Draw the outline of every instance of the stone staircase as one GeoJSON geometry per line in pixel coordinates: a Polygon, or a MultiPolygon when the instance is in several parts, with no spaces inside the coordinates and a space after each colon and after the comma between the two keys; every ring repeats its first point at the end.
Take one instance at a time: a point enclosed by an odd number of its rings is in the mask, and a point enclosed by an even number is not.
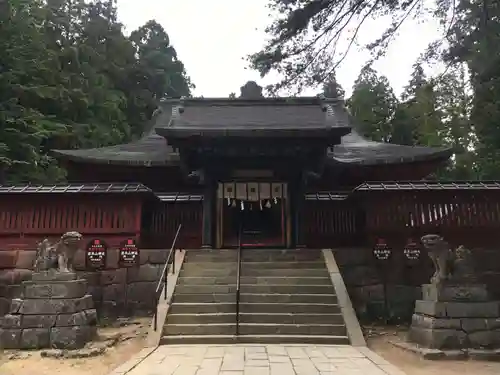
{"type": "Polygon", "coordinates": [[[225,343],[234,341],[252,343],[306,343],[349,344],[346,329],[337,298],[320,250],[303,249],[291,250],[259,249],[243,249],[242,254],[240,293],[239,336],[235,337],[236,329],[236,294],[237,250],[191,250],[187,253],[174,294],[172,306],[167,318],[161,343],[225,343]]]}
{"type": "Polygon", "coordinates": [[[236,327],[236,306],[237,250],[187,250],[174,293],[171,306],[166,319],[160,344],[214,343],[224,343],[234,339],[236,327]]]}

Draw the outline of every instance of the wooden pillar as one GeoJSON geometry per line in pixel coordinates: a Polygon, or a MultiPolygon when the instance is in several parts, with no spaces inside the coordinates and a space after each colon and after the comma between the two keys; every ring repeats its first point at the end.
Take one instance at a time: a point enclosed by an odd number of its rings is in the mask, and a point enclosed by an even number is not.
{"type": "Polygon", "coordinates": [[[214,244],[214,231],[215,227],[214,223],[215,215],[215,203],[216,193],[215,184],[210,181],[206,181],[203,197],[203,208],[202,231],[202,248],[209,249],[213,248],[214,244]]]}
{"type": "Polygon", "coordinates": [[[302,189],[300,188],[300,184],[296,181],[292,181],[289,185],[290,208],[291,230],[291,247],[294,248],[300,246],[301,239],[300,230],[301,232],[300,219],[302,204],[302,189]]]}

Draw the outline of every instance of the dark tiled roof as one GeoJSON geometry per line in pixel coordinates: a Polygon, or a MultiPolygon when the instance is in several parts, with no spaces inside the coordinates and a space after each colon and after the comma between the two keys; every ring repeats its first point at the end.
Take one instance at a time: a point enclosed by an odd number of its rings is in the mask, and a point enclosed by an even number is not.
{"type": "Polygon", "coordinates": [[[176,164],[179,159],[179,155],[167,143],[164,137],[156,134],[155,130],[156,126],[169,123],[171,115],[171,105],[163,105],[154,116],[149,127],[138,141],[114,146],[88,149],[68,150],[54,150],[53,153],[57,156],[71,160],[104,164],[122,164],[146,166],[176,164]]]}
{"type": "Polygon", "coordinates": [[[25,194],[29,193],[44,194],[59,194],[82,193],[115,193],[140,193],[153,194],[152,190],[140,183],[108,183],[90,184],[66,184],[44,185],[33,185],[29,184],[21,185],[0,185],[0,194],[25,194]]]}
{"type": "Polygon", "coordinates": [[[329,152],[329,157],[332,163],[336,163],[356,165],[361,165],[388,164],[441,159],[446,160],[453,154],[452,150],[448,148],[441,148],[418,146],[408,146],[370,141],[360,135],[353,129],[350,134],[343,137],[341,144],[333,147],[329,152]]]}
{"type": "Polygon", "coordinates": [[[356,191],[391,191],[396,190],[403,191],[426,190],[436,190],[440,191],[447,190],[500,190],[500,183],[493,181],[477,182],[479,181],[455,181],[449,182],[427,181],[414,181],[412,182],[386,182],[382,183],[378,182],[370,183],[364,183],[353,189],[356,191]]]}
{"type": "MultiPolygon", "coordinates": [[[[296,98],[292,100],[283,99],[273,99],[274,103],[302,103],[295,106],[289,104],[275,105],[263,105],[273,101],[226,99],[191,99],[189,103],[200,103],[200,105],[185,109],[184,115],[177,118],[184,118],[178,125],[194,128],[202,127],[206,128],[219,126],[214,119],[224,118],[227,123],[231,122],[235,127],[255,129],[263,128],[265,124],[276,126],[285,124],[281,118],[287,118],[289,128],[300,125],[304,130],[317,128],[322,123],[325,127],[325,113],[318,109],[318,102],[314,103],[311,98],[296,98]],[[252,124],[239,116],[235,117],[234,103],[248,103],[242,109],[252,114],[252,124]],[[266,116],[274,111],[281,114],[273,119],[266,118],[270,122],[265,123],[266,116]],[[224,107],[223,103],[230,103],[234,105],[224,107]]],[[[180,156],[167,143],[164,138],[156,134],[156,129],[168,127],[171,123],[172,106],[180,102],[165,101],[161,106],[151,125],[140,140],[128,144],[92,149],[68,150],[55,150],[54,154],[66,159],[87,162],[111,164],[125,164],[142,166],[163,165],[177,165],[180,156]]],[[[370,141],[358,134],[354,128],[351,133],[342,137],[341,144],[333,147],[328,154],[331,164],[339,164],[347,166],[357,165],[395,164],[419,161],[446,160],[453,154],[449,148],[436,148],[417,146],[407,146],[370,141]]],[[[350,121],[348,116],[341,111],[337,112],[333,111],[333,118],[342,126],[350,121]]]]}
{"type": "Polygon", "coordinates": [[[242,99],[193,99],[181,101],[174,107],[171,121],[168,128],[201,131],[224,130],[247,130],[256,131],[294,129],[300,130],[315,129],[323,129],[331,127],[349,127],[347,112],[344,107],[344,102],[339,100],[322,100],[317,97],[305,97],[301,98],[242,99]]]}

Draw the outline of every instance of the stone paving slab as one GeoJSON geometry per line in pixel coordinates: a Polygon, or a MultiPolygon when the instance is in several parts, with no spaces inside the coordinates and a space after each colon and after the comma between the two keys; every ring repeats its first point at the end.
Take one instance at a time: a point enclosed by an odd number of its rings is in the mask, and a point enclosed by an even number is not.
{"type": "Polygon", "coordinates": [[[350,346],[298,345],[181,345],[169,345],[159,347],[155,350],[133,369],[125,374],[130,375],[298,375],[405,375],[402,371],[396,368],[380,357],[366,348],[358,348],[350,346]]]}

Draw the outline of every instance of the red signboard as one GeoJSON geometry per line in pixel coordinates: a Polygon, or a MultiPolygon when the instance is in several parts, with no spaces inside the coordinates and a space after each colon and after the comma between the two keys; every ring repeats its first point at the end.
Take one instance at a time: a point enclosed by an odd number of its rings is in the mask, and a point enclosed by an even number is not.
{"type": "Polygon", "coordinates": [[[136,244],[134,239],[127,239],[120,244],[119,253],[119,265],[122,267],[130,267],[139,265],[140,258],[139,249],[136,244]]]}
{"type": "Polygon", "coordinates": [[[392,253],[392,249],[388,246],[386,241],[383,239],[378,239],[373,249],[373,253],[376,259],[379,260],[387,260],[391,257],[392,253]]]}
{"type": "Polygon", "coordinates": [[[106,264],[106,259],[108,247],[106,243],[99,239],[92,239],[88,244],[86,248],[86,267],[90,269],[97,270],[105,268],[106,264]]]}
{"type": "Polygon", "coordinates": [[[411,239],[409,239],[404,249],[404,253],[407,259],[410,260],[418,260],[420,257],[421,252],[420,247],[416,242],[411,239]]]}

